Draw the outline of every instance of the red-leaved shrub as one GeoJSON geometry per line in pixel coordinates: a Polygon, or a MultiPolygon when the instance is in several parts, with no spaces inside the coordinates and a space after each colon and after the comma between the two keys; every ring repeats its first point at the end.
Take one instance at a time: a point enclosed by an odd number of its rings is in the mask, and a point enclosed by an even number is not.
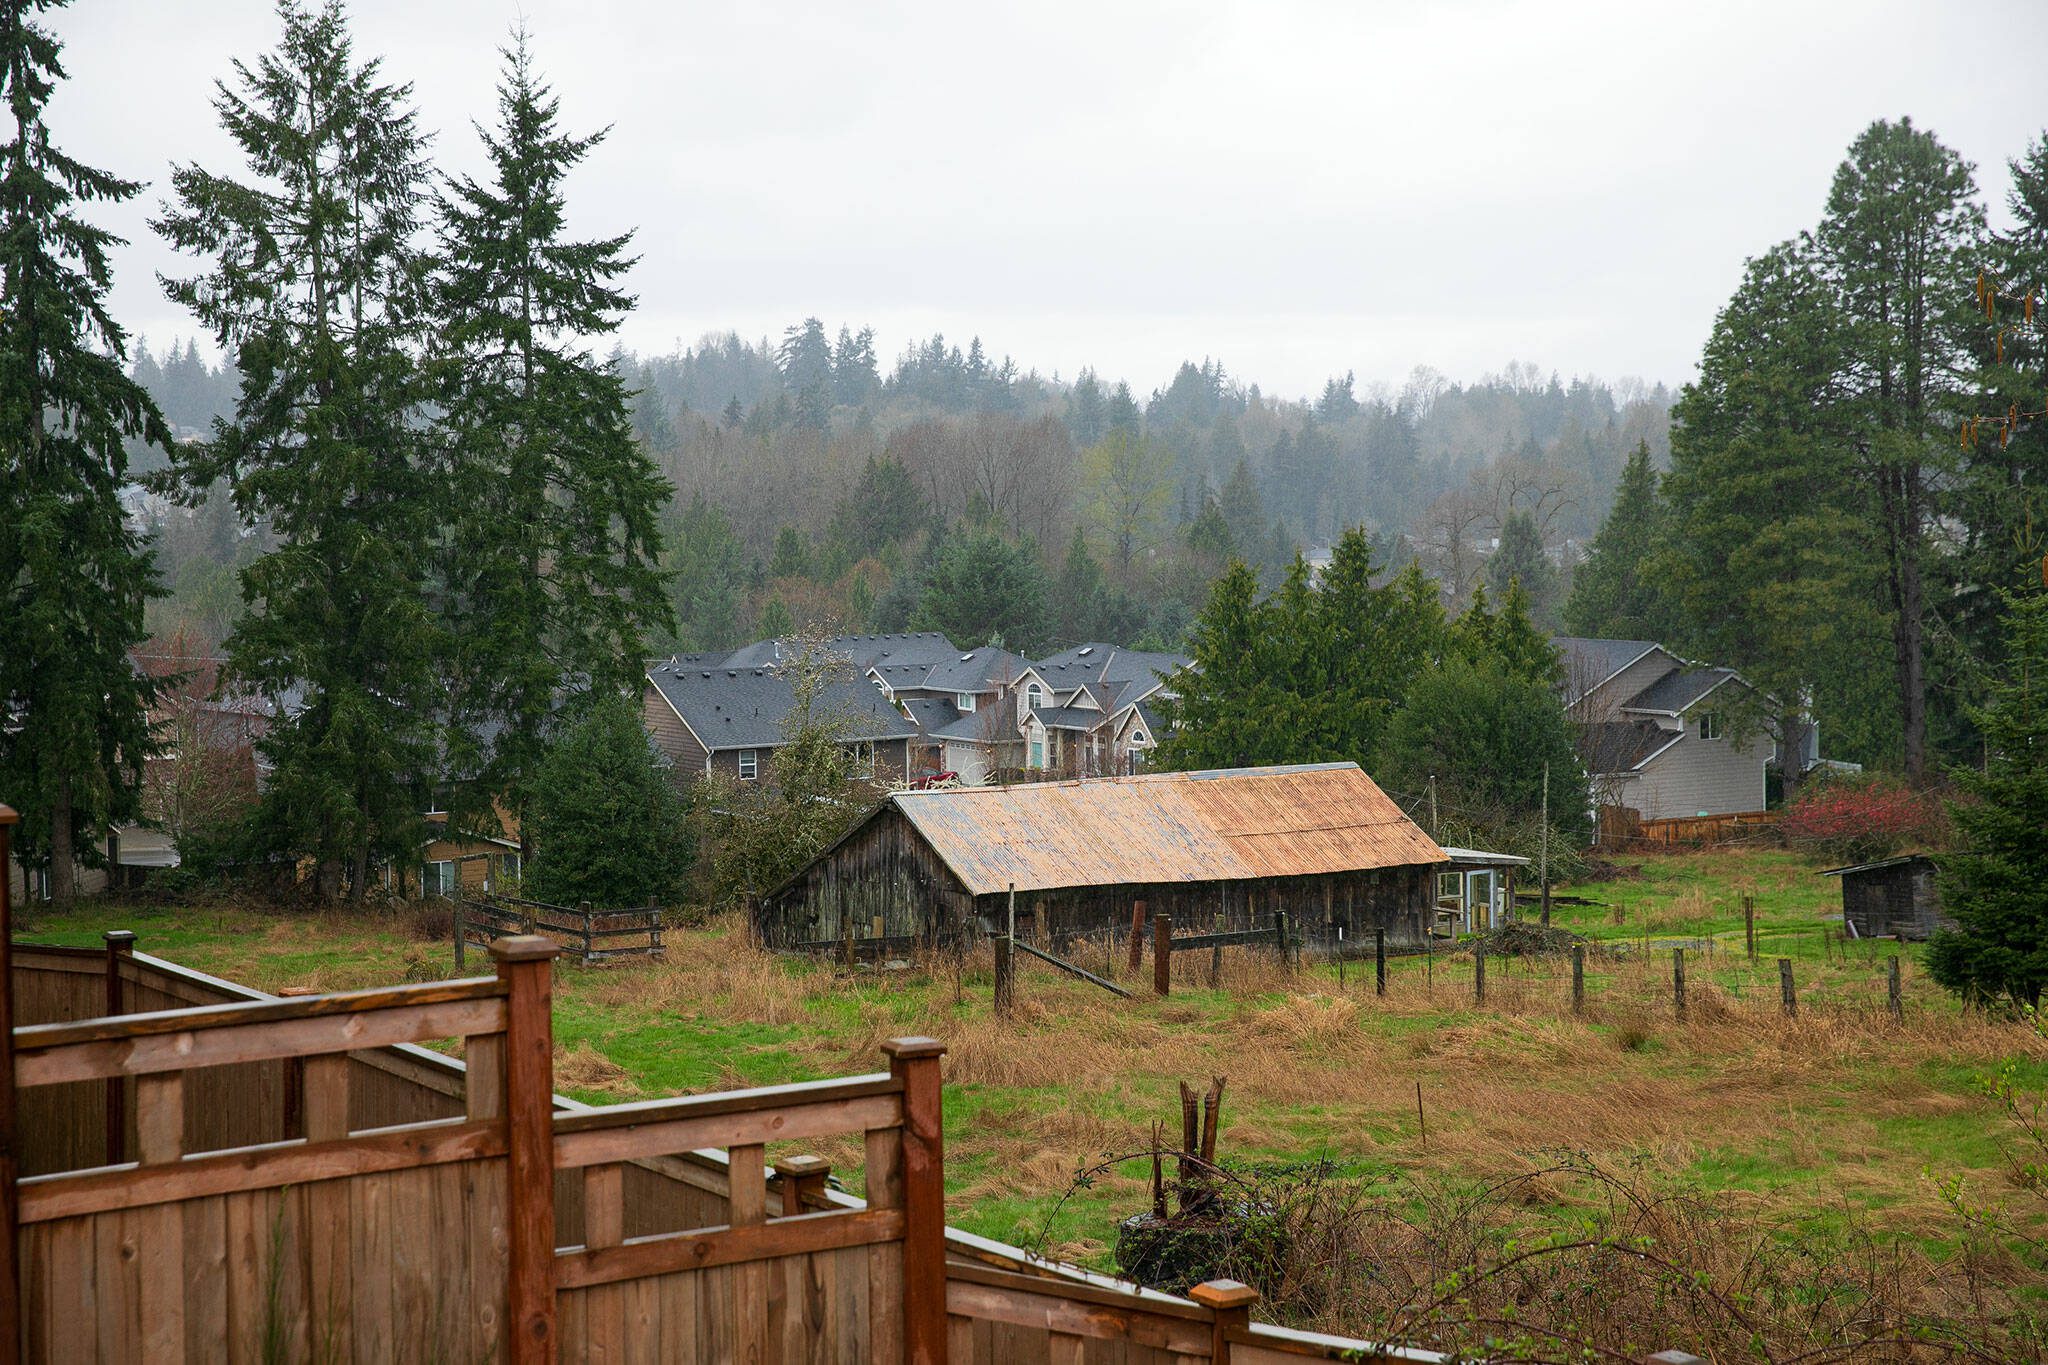
{"type": "Polygon", "coordinates": [[[1866,861],[1942,843],[1948,830],[1945,810],[1937,794],[1916,790],[1888,775],[1833,778],[1808,785],[1784,811],[1778,828],[1788,843],[1845,861],[1866,861]]]}

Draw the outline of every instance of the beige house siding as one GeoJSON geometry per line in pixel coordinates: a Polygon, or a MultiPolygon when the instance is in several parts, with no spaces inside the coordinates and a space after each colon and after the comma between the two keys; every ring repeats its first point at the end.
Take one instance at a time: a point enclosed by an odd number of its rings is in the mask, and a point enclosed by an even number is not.
{"type": "Polygon", "coordinates": [[[1620,794],[1620,803],[1634,808],[1646,820],[1754,812],[1765,810],[1765,764],[1771,754],[1770,740],[1753,736],[1740,745],[1729,739],[1700,740],[1695,719],[1684,739],[1651,760],[1620,794]]]}

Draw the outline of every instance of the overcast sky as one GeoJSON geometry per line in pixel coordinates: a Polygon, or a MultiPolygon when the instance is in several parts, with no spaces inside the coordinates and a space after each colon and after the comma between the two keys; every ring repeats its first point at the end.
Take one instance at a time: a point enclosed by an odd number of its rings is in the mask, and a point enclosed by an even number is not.
{"type": "MultiPolygon", "coordinates": [[[[569,189],[574,226],[589,235],[638,228],[637,309],[622,333],[631,348],[661,352],[717,329],[763,337],[806,315],[877,327],[885,359],[934,329],[1065,377],[1086,363],[1147,393],[1183,358],[1219,357],[1233,374],[1288,396],[1313,392],[1334,372],[1396,384],[1417,364],[1466,380],[1518,358],[1558,372],[1683,382],[1746,257],[1815,222],[1843,150],[1871,119],[1911,115],[1972,162],[1999,223],[2011,159],[2048,126],[2037,73],[2048,30],[2045,0],[1467,3],[1197,4],[678,4],[636,0],[360,0],[352,6],[358,49],[410,82],[443,168],[476,168],[471,119],[492,117],[498,46],[522,14],[572,131],[615,125],[569,189]]],[[[161,295],[155,272],[185,268],[147,230],[175,160],[241,173],[209,106],[214,79],[275,44],[276,15],[259,0],[82,0],[56,17],[71,76],[51,114],[57,140],[91,162],[153,183],[141,201],[102,218],[133,241],[117,258],[116,315],[159,346],[193,322],[161,295]]]]}

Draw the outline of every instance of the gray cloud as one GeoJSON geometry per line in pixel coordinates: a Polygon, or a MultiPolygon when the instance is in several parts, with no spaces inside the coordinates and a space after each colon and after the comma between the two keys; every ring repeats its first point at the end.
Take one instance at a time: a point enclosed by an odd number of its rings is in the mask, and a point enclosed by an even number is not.
{"type": "MultiPolygon", "coordinates": [[[[640,308],[623,333],[628,346],[659,351],[715,328],[762,336],[805,314],[878,326],[886,353],[921,333],[976,334],[1026,367],[1069,374],[1085,363],[1149,390],[1184,357],[1219,356],[1235,374],[1287,395],[1311,392],[1333,371],[1396,384],[1417,363],[1467,378],[1517,357],[1562,371],[1683,381],[1744,257],[1815,222],[1842,150],[1870,119],[1910,114],[1974,161],[1999,222],[2008,160],[2048,126],[2030,63],[2048,36],[2048,6],[2033,0],[1511,4],[679,5],[546,0],[364,0],[353,7],[359,50],[411,82],[445,169],[477,168],[472,120],[491,117],[497,46],[522,13],[572,128],[615,127],[570,191],[579,231],[638,229],[640,308]]],[[[161,294],[154,274],[182,267],[146,230],[174,159],[236,165],[209,107],[213,81],[275,41],[270,7],[245,0],[87,0],[56,17],[72,77],[52,114],[59,140],[94,163],[155,182],[144,203],[104,215],[132,244],[117,255],[116,315],[158,343],[193,327],[161,294]]]]}

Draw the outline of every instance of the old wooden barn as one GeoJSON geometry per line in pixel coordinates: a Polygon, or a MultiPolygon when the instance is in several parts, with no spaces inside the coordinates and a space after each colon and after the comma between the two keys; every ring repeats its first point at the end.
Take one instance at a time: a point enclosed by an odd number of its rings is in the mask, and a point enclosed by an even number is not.
{"type": "Polygon", "coordinates": [[[1433,901],[1433,875],[1449,858],[1355,763],[1340,763],[1136,776],[1037,784],[898,793],[755,907],[756,930],[770,947],[809,952],[851,949],[866,956],[965,941],[1000,924],[1014,889],[1020,934],[1050,944],[1129,928],[1134,902],[1144,901],[1147,915],[1170,914],[1178,931],[1264,927],[1283,910],[1303,937],[1354,940],[1384,926],[1393,945],[1423,944],[1433,901]]]}
{"type": "Polygon", "coordinates": [[[1942,912],[1935,882],[1936,863],[1925,854],[1911,854],[1827,870],[1822,875],[1841,878],[1845,932],[1859,938],[1894,937],[1921,941],[1951,922],[1942,912]]]}

